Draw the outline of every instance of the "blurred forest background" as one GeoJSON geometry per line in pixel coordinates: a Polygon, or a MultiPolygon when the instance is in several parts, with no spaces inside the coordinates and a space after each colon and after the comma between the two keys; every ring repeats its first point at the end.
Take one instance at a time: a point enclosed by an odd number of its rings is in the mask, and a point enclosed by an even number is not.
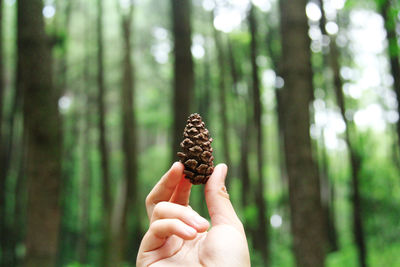
{"type": "MultiPolygon", "coordinates": [[[[230,169],[227,181],[231,199],[246,228],[253,266],[348,266],[400,266],[400,124],[399,120],[400,80],[399,50],[400,16],[398,0],[142,0],[0,0],[0,266],[134,266],[139,242],[148,225],[144,207],[144,199],[153,186],[175,160],[187,116],[194,111],[200,113],[212,135],[215,161],[227,163],[230,169]]],[[[208,218],[202,186],[192,188],[191,206],[208,218]]]]}

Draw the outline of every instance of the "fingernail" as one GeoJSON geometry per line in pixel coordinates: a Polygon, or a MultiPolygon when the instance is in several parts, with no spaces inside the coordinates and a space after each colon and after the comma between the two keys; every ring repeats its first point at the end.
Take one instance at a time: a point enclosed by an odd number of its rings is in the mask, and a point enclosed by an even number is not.
{"type": "Polygon", "coordinates": [[[174,162],[171,167],[171,169],[175,167],[178,163],[179,162],[174,162]]]}
{"type": "Polygon", "coordinates": [[[197,231],[193,228],[189,226],[185,226],[185,229],[184,229],[187,234],[191,236],[197,233],[197,231]]]}
{"type": "Polygon", "coordinates": [[[200,216],[196,216],[194,220],[196,224],[197,225],[199,226],[203,226],[208,225],[208,221],[204,218],[200,216]]]}

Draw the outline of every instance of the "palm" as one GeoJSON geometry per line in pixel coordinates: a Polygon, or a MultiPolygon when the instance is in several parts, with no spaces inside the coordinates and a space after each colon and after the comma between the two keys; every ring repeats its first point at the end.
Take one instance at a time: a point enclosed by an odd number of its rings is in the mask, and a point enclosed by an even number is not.
{"type": "Polygon", "coordinates": [[[248,248],[243,247],[243,238],[241,233],[235,228],[229,225],[219,225],[210,229],[210,231],[198,234],[196,238],[192,240],[184,240],[176,236],[170,236],[164,245],[170,246],[171,251],[177,252],[171,256],[158,261],[151,265],[151,267],[166,266],[211,266],[234,266],[234,262],[239,262],[239,258],[245,257],[242,252],[248,248]]]}

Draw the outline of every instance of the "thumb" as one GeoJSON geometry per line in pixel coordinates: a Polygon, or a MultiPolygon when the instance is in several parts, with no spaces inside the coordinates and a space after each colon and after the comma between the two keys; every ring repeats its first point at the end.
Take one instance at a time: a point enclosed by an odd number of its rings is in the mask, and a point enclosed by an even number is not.
{"type": "Polygon", "coordinates": [[[227,171],[227,166],[224,164],[218,164],[215,168],[207,183],[205,187],[205,196],[208,209],[211,220],[213,226],[224,224],[231,225],[242,229],[242,225],[236,214],[236,213],[230,201],[229,196],[226,189],[225,182],[227,171]]]}

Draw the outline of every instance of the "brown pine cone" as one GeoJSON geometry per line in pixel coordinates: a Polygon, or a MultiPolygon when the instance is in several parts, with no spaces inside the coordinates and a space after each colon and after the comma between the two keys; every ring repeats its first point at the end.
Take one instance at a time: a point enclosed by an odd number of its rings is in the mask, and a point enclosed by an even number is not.
{"type": "Polygon", "coordinates": [[[213,150],[211,146],[212,138],[210,138],[209,131],[205,127],[205,125],[200,115],[196,113],[189,115],[183,135],[184,139],[180,144],[184,152],[178,152],[177,154],[185,167],[184,173],[186,178],[189,179],[192,184],[205,184],[208,180],[214,169],[212,152],[213,150]]]}

